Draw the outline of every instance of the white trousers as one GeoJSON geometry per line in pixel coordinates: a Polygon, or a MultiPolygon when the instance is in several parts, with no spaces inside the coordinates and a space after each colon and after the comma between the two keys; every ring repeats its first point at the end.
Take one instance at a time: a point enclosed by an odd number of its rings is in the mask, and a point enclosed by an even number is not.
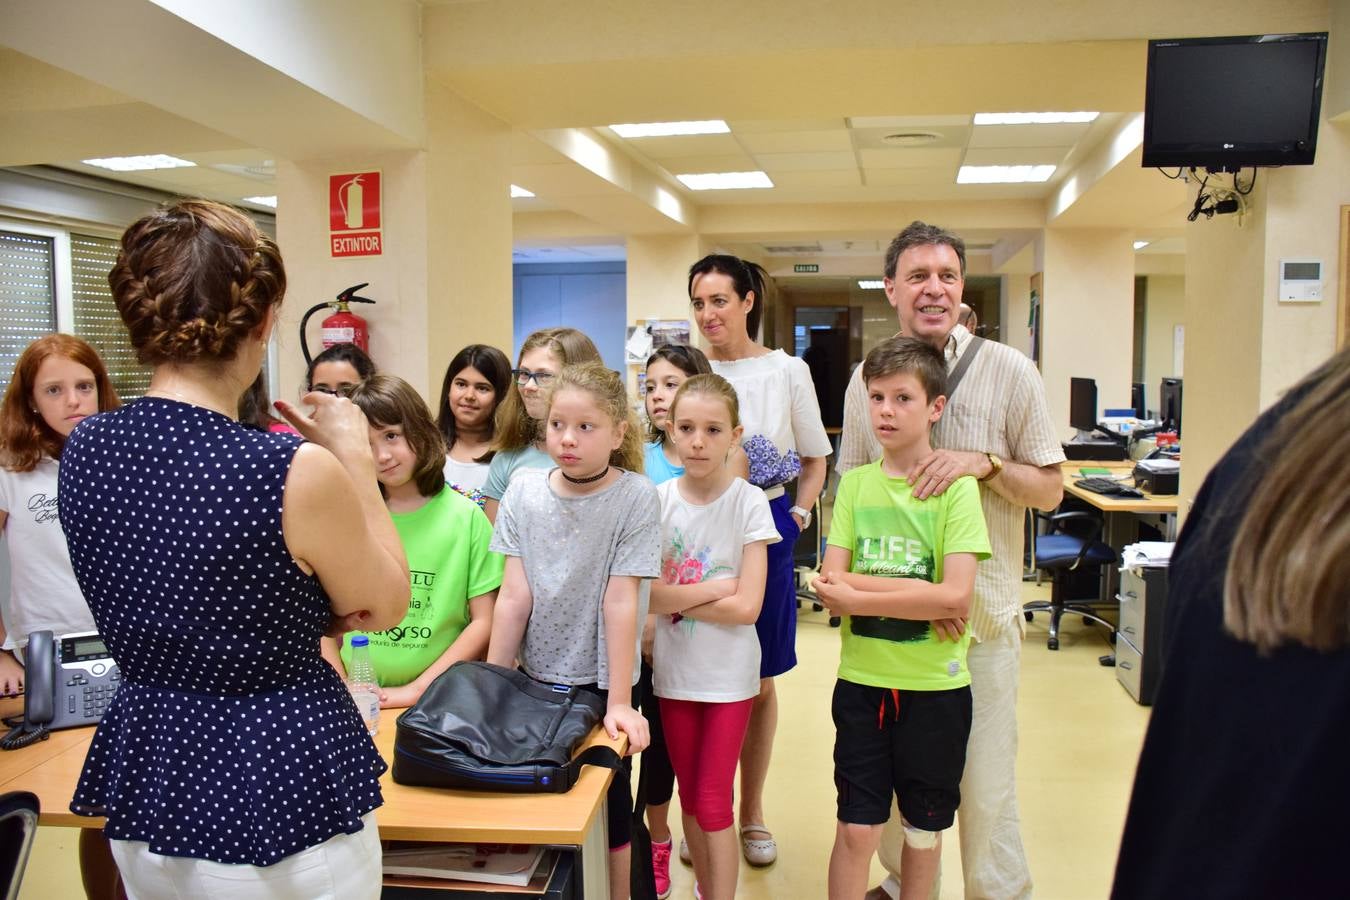
{"type": "Polygon", "coordinates": [[[150,852],[147,842],[114,840],[109,843],[130,900],[315,900],[375,900],[380,896],[382,881],[382,853],[374,812],[362,817],[363,829],[355,834],[334,836],[325,842],[295,853],[268,867],[223,863],[187,857],[166,856],[150,852]]]}
{"type": "MultiPolygon", "coordinates": [[[[1016,701],[1019,678],[1022,631],[1019,610],[1000,635],[970,645],[967,662],[971,674],[972,722],[957,818],[966,900],[1020,900],[1031,896],[1033,886],[1021,839],[1015,790],[1017,741],[1016,701]]],[[[890,874],[882,885],[892,898],[898,898],[903,834],[898,808],[893,805],[892,814],[883,831],[878,857],[890,874]]],[[[932,898],[939,897],[940,880],[935,882],[932,898]]]]}

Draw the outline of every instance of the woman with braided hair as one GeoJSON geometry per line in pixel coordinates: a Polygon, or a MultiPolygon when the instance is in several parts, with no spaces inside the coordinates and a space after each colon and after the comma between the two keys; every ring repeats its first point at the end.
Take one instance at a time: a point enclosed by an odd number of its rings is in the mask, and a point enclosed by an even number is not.
{"type": "Polygon", "coordinates": [[[121,687],[96,732],[70,809],[78,815],[101,815],[130,897],[375,898],[380,893],[381,857],[373,811],[382,803],[377,779],[385,768],[342,681],[319,654],[321,634],[389,628],[404,616],[410,592],[407,564],[377,487],[365,416],[346,398],[312,391],[304,397],[310,416],[283,402],[275,405],[306,439],[247,428],[236,420],[240,397],[257,376],[286,284],[280,252],[246,215],[222,204],[192,200],[162,208],[128,227],[109,279],[114,299],[141,362],[155,367],[146,396],[120,409],[87,420],[65,443],[59,477],[59,510],[77,580],[122,675],[121,687]]]}

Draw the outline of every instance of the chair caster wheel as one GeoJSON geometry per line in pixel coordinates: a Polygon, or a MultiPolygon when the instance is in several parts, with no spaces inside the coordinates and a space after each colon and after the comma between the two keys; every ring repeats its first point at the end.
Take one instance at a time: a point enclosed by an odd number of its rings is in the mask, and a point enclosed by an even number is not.
{"type": "Polygon", "coordinates": [[[813,611],[818,612],[823,611],[824,607],[821,603],[813,602],[812,607],[813,611]]]}
{"type": "Polygon", "coordinates": [[[1034,612],[1024,612],[1025,620],[1029,623],[1034,621],[1034,612]]]}
{"type": "Polygon", "coordinates": [[[837,628],[841,626],[841,617],[837,616],[831,616],[829,619],[829,626],[833,628],[837,628]]]}
{"type": "Polygon", "coordinates": [[[1057,651],[1059,648],[1059,642],[1058,638],[1049,638],[1047,641],[1047,648],[1050,650],[1057,651]]]}

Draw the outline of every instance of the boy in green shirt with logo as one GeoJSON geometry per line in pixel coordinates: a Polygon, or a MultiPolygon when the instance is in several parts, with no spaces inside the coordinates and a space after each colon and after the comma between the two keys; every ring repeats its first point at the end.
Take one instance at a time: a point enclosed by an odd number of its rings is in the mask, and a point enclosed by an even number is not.
{"type": "Polygon", "coordinates": [[[831,613],[842,617],[841,661],[831,709],[836,727],[835,778],[838,795],[838,824],[829,867],[829,897],[854,900],[866,893],[869,867],[895,794],[905,827],[902,897],[928,898],[940,866],[940,833],[953,825],[971,720],[970,678],[965,661],[970,638],[964,626],[973,594],[977,562],[991,555],[976,480],[965,475],[940,495],[915,500],[905,475],[932,452],[928,433],[946,404],[946,365],[941,352],[916,338],[894,337],[873,348],[862,365],[872,427],[884,453],[880,460],[845,473],[837,492],[822,571],[814,589],[831,613]]]}

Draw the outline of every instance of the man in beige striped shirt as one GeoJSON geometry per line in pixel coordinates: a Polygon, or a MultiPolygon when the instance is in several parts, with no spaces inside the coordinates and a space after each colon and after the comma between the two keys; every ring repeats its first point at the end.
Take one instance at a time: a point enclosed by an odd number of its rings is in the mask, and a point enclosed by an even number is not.
{"type": "MultiPolygon", "coordinates": [[[[1041,376],[1027,356],[1003,344],[978,339],[957,323],[964,285],[965,247],[961,237],[917,220],[893,239],[885,258],[885,292],[898,317],[901,333],[925,339],[944,352],[951,374],[967,354],[974,352],[933,433],[934,452],[909,474],[915,497],[921,499],[944,492],[960,475],[972,475],[981,482],[981,501],[993,553],[978,569],[969,625],[974,639],[969,650],[973,714],[958,820],[966,899],[1008,900],[1031,896],[1031,878],[1021,839],[1015,792],[1016,720],[1015,705],[1020,662],[1023,519],[1027,506],[1050,511],[1063,499],[1059,464],[1065,459],[1047,407],[1041,376]]],[[[880,458],[881,452],[870,427],[866,391],[858,366],[847,389],[838,473],[880,458]]],[[[880,858],[891,874],[868,898],[898,897],[899,861],[903,836],[898,814],[893,814],[882,837],[880,858]]]]}

